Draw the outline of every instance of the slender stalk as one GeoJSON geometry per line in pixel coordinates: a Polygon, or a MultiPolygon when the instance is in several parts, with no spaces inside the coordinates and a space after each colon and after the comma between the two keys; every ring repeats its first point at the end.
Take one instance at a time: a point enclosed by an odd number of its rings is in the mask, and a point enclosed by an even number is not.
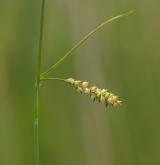
{"type": "Polygon", "coordinates": [[[40,27],[38,49],[37,66],[36,82],[35,91],[36,89],[35,96],[35,101],[34,118],[34,124],[33,122],[34,128],[34,165],[39,165],[39,126],[38,122],[39,118],[39,93],[40,79],[41,65],[42,49],[43,32],[44,13],[45,1],[46,0],[42,0],[41,3],[41,9],[40,14],[41,12],[40,21],[40,27]]]}
{"type": "Polygon", "coordinates": [[[133,11],[129,11],[129,12],[124,13],[114,17],[106,21],[99,25],[94,29],[86,35],[76,44],[74,44],[76,45],[72,47],[63,57],[50,67],[49,68],[49,69],[41,74],[41,78],[44,79],[42,78],[47,78],[47,77],[49,74],[51,72],[66,60],[68,57],[72,55],[72,53],[76,50],[82,45],[94,34],[99,30],[105,25],[118,19],[122,17],[127,16],[133,13],[133,11]]]}
{"type": "Polygon", "coordinates": [[[55,77],[57,78],[44,78],[40,80],[42,81],[51,80],[55,80],[62,81],[66,82],[66,80],[61,78],[55,77]]]}

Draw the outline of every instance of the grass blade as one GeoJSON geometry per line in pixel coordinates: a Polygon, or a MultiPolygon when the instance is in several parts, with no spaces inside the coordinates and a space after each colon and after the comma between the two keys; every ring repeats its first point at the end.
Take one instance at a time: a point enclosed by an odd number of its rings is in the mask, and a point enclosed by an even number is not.
{"type": "Polygon", "coordinates": [[[41,74],[41,79],[46,78],[49,74],[51,72],[63,63],[66,59],[72,55],[74,54],[72,53],[76,50],[82,45],[94,34],[104,26],[107,24],[112,22],[118,19],[129,15],[133,13],[133,11],[131,11],[121,14],[109,19],[106,21],[102,23],[86,35],[73,47],[59,60],[54,64],[46,71],[41,74]]]}

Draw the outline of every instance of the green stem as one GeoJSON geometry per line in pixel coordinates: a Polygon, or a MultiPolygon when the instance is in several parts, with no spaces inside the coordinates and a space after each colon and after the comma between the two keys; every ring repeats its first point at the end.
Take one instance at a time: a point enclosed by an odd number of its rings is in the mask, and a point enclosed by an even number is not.
{"type": "Polygon", "coordinates": [[[65,58],[67,58],[72,55],[73,52],[78,49],[81,45],[85,43],[86,40],[87,42],[88,38],[89,38],[99,30],[105,25],[111,22],[113,22],[113,21],[125,16],[127,16],[132,13],[133,13],[133,11],[129,11],[129,12],[124,13],[114,17],[104,22],[98,26],[86,35],[73,47],[58,61],[50,67],[47,71],[42,73],[41,76],[42,79],[47,77],[49,73],[53,71],[56,68],[62,63],[67,59],[65,58]]]}
{"type": "Polygon", "coordinates": [[[37,70],[36,82],[35,91],[36,89],[35,97],[35,101],[34,118],[34,125],[33,123],[34,127],[34,165],[39,165],[39,126],[38,122],[39,118],[39,93],[40,79],[41,65],[42,49],[43,32],[44,13],[45,1],[46,0],[42,0],[41,3],[41,8],[40,25],[39,42],[38,49],[38,53],[37,70]]]}
{"type": "Polygon", "coordinates": [[[41,81],[50,80],[57,80],[66,82],[66,80],[61,78],[56,78],[58,77],[54,78],[45,78],[41,79],[41,81]]]}

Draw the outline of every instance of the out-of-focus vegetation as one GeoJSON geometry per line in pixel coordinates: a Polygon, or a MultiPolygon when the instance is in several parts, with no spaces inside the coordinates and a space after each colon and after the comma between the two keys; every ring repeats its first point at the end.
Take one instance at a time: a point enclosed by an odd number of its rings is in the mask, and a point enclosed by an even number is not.
{"type": "MultiPolygon", "coordinates": [[[[160,2],[156,0],[151,1],[147,0],[132,0],[126,1],[106,0],[82,1],[74,0],[46,0],[43,51],[43,71],[55,62],[79,40],[83,36],[98,24],[111,17],[131,9],[134,10],[134,14],[117,21],[112,24],[108,25],[91,39],[59,68],[52,75],[64,78],[73,77],[83,80],[88,80],[91,84],[95,84],[100,87],[106,87],[122,97],[123,102],[123,106],[116,110],[110,106],[105,112],[104,106],[99,104],[93,103],[85,96],[80,95],[71,88],[62,82],[50,81],[45,83],[41,90],[40,129],[40,164],[57,165],[124,165],[143,165],[160,164],[160,140],[159,117],[160,113],[159,109],[160,105],[160,78],[159,74],[160,66],[160,48],[159,43],[160,33],[159,8],[160,2]]],[[[0,0],[0,147],[0,165],[33,165],[33,120],[35,72],[39,31],[40,1],[22,0],[0,0]]]]}

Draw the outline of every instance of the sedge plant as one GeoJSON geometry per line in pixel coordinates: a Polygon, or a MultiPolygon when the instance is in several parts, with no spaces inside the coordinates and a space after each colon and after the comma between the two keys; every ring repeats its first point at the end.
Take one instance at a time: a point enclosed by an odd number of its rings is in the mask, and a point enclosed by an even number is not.
{"type": "Polygon", "coordinates": [[[68,57],[72,56],[75,51],[79,48],[92,36],[98,31],[103,28],[106,24],[113,22],[118,19],[129,15],[133,12],[132,11],[126,12],[111,18],[102,23],[95,28],[87,34],[78,42],[63,56],[57,62],[52,65],[45,71],[41,73],[42,46],[43,36],[44,18],[45,4],[45,0],[41,0],[41,13],[40,18],[39,39],[38,47],[37,66],[36,78],[35,89],[35,97],[34,120],[34,124],[33,122],[34,128],[34,165],[39,165],[39,123],[39,106],[40,86],[44,84],[41,82],[48,80],[55,80],[62,81],[69,84],[79,92],[88,95],[93,101],[97,101],[101,103],[105,104],[106,108],[109,104],[115,107],[121,105],[121,101],[118,96],[117,96],[110,92],[106,89],[101,89],[95,86],[89,86],[89,83],[85,81],[77,80],[73,78],[68,78],[66,79],[54,77],[49,77],[49,74],[59,67],[68,57]]]}

